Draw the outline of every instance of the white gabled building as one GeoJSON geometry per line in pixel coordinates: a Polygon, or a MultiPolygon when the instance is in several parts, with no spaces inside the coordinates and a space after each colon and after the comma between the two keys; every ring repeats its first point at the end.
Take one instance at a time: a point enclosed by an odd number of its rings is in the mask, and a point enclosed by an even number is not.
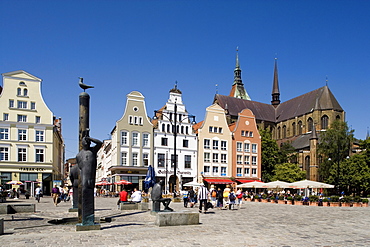
{"type": "Polygon", "coordinates": [[[50,194],[51,189],[55,180],[62,181],[62,177],[64,160],[64,144],[61,132],[61,119],[56,119],[53,114],[44,101],[41,92],[41,84],[42,80],[22,70],[2,74],[3,78],[3,88],[0,87],[0,165],[1,184],[5,184],[8,181],[13,180],[20,181],[25,184],[20,187],[29,190],[32,194],[35,184],[41,184],[44,194],[50,194]]]}
{"type": "Polygon", "coordinates": [[[157,180],[162,179],[166,181],[167,191],[172,192],[173,185],[176,180],[176,190],[178,191],[182,189],[182,185],[190,181],[196,180],[197,176],[197,137],[193,130],[193,126],[195,123],[195,117],[190,115],[186,110],[182,100],[182,92],[175,85],[175,88],[171,89],[169,98],[165,106],[155,112],[155,119],[152,121],[154,126],[154,164],[157,180]],[[176,146],[177,165],[176,172],[176,176],[174,176],[174,144],[175,146],[174,129],[175,124],[177,129],[176,146]]]}

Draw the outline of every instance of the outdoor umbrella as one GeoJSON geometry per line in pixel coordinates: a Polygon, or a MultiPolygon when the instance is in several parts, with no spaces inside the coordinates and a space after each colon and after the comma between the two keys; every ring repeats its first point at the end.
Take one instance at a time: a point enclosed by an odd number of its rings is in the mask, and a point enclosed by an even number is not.
{"type": "Polygon", "coordinates": [[[102,182],[95,183],[95,185],[99,186],[112,185],[112,183],[104,181],[100,181],[102,182]]]}
{"type": "Polygon", "coordinates": [[[324,183],[315,181],[307,180],[303,180],[301,181],[297,181],[290,184],[297,188],[334,188],[334,185],[324,183]]]}
{"type": "Polygon", "coordinates": [[[24,184],[20,181],[10,181],[5,184],[16,185],[22,185],[24,184]]]}
{"type": "Polygon", "coordinates": [[[155,184],[155,173],[154,168],[150,165],[149,164],[147,174],[145,179],[144,181],[144,185],[145,189],[148,189],[154,186],[155,184]]]}
{"type": "Polygon", "coordinates": [[[293,187],[291,183],[286,182],[277,180],[278,181],[269,182],[264,184],[263,187],[264,188],[291,188],[293,187]]]}
{"type": "Polygon", "coordinates": [[[113,184],[120,185],[126,185],[131,184],[133,183],[126,180],[121,180],[116,182],[113,184]]]}
{"type": "Polygon", "coordinates": [[[254,182],[250,182],[237,185],[237,188],[264,188],[262,187],[266,184],[263,182],[252,181],[254,182]]]}
{"type": "Polygon", "coordinates": [[[194,181],[193,181],[191,182],[190,182],[183,184],[183,187],[191,187],[189,186],[194,187],[200,187],[201,183],[198,183],[194,181]]]}

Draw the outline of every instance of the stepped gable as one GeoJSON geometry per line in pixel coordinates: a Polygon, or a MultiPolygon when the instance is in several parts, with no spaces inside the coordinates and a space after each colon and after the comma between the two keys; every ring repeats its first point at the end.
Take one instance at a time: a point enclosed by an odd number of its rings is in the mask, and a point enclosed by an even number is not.
{"type": "Polygon", "coordinates": [[[276,122],[285,121],[285,120],[294,118],[294,117],[303,115],[313,111],[314,110],[323,110],[330,109],[339,111],[343,111],[342,107],[341,107],[336,99],[328,87],[329,86],[325,86],[307,93],[287,101],[280,104],[276,109],[276,122]]]}
{"type": "Polygon", "coordinates": [[[272,122],[276,122],[275,117],[275,109],[272,105],[254,101],[241,99],[233,97],[222,95],[216,94],[214,99],[214,103],[216,103],[228,111],[227,113],[228,115],[237,116],[243,110],[247,108],[251,110],[255,116],[255,118],[259,120],[272,122]]]}

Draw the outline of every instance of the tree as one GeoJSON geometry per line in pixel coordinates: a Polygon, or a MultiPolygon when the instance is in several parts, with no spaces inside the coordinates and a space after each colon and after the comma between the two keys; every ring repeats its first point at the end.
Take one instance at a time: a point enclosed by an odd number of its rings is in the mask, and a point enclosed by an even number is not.
{"type": "Polygon", "coordinates": [[[319,173],[321,177],[325,182],[332,183],[334,182],[333,179],[335,176],[335,184],[339,191],[341,187],[340,184],[340,177],[341,172],[344,172],[340,168],[340,163],[342,162],[349,156],[352,143],[354,138],[353,135],[354,130],[349,130],[348,126],[346,122],[338,121],[334,121],[330,127],[330,128],[325,131],[321,132],[320,137],[319,150],[319,154],[326,158],[322,164],[320,164],[319,173]],[[336,169],[337,174],[333,174],[333,171],[336,169]]]}
{"type": "Polygon", "coordinates": [[[275,166],[274,173],[275,175],[271,178],[274,180],[278,180],[288,182],[292,182],[299,181],[305,179],[306,175],[306,172],[300,169],[298,164],[290,163],[281,163],[283,164],[278,164],[275,166]]]}
{"type": "Polygon", "coordinates": [[[271,138],[271,133],[266,130],[261,130],[260,132],[261,138],[261,142],[262,158],[261,156],[262,164],[262,179],[264,182],[268,182],[272,181],[272,178],[274,174],[275,165],[279,162],[279,149],[277,144],[276,141],[271,138]]]}

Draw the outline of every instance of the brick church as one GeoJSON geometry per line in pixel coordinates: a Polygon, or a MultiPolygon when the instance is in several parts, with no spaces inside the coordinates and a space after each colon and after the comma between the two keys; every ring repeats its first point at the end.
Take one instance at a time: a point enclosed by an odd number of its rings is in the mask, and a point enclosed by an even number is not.
{"type": "Polygon", "coordinates": [[[315,181],[319,181],[318,169],[320,162],[320,158],[317,153],[317,145],[320,141],[320,132],[324,131],[336,120],[345,120],[345,113],[340,105],[327,85],[284,102],[280,102],[280,92],[279,88],[277,58],[275,59],[273,80],[272,87],[272,99],[270,104],[260,102],[252,101],[244,87],[242,82],[241,71],[239,63],[238,52],[236,55],[236,66],[234,70],[234,81],[229,95],[215,94],[214,102],[221,106],[225,111],[229,124],[237,121],[238,113],[247,108],[253,112],[256,118],[257,125],[259,129],[267,129],[272,132],[272,136],[280,145],[285,142],[289,142],[295,149],[298,154],[298,160],[296,161],[302,169],[306,171],[306,178],[315,181]]]}

